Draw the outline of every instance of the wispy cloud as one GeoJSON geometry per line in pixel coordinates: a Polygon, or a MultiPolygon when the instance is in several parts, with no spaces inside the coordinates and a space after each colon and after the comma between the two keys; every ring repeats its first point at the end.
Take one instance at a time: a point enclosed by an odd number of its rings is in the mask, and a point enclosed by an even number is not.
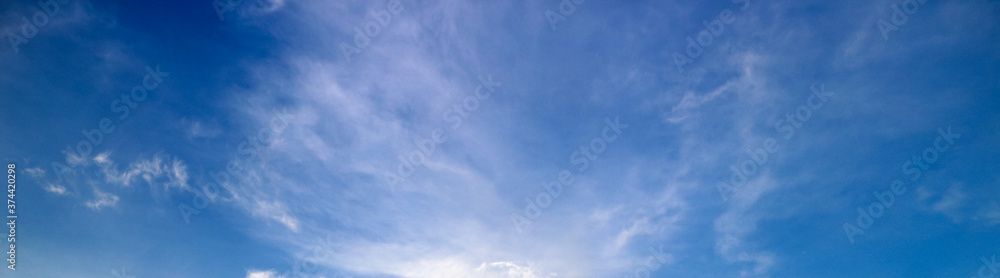
{"type": "MultiPolygon", "coordinates": [[[[891,261],[852,256],[860,247],[903,246],[907,249],[960,232],[977,240],[961,250],[990,244],[990,228],[1000,224],[1000,207],[994,199],[996,136],[995,85],[996,6],[985,1],[928,3],[886,42],[875,23],[892,14],[899,3],[798,1],[786,2],[745,1],[620,3],[568,0],[561,2],[480,2],[220,0],[174,8],[143,3],[124,5],[71,2],[15,57],[0,52],[0,63],[17,70],[0,75],[12,101],[0,103],[12,120],[0,122],[0,127],[26,136],[2,137],[0,156],[53,157],[77,173],[63,181],[58,169],[26,167],[18,182],[45,195],[34,200],[44,215],[76,215],[66,226],[96,218],[120,225],[150,225],[142,234],[113,226],[93,228],[89,241],[109,247],[101,251],[67,243],[65,250],[37,250],[61,265],[73,265],[74,247],[93,256],[156,268],[141,256],[123,257],[114,253],[142,254],[155,247],[165,260],[158,265],[180,265],[171,258],[188,258],[178,276],[313,277],[436,277],[535,278],[576,277],[752,277],[830,275],[861,277],[874,272],[916,277],[931,268],[936,276],[953,277],[949,260],[913,269],[914,254],[900,254],[891,261]],[[926,162],[932,155],[936,164],[921,166],[922,180],[909,195],[897,195],[892,211],[905,217],[886,217],[864,236],[881,239],[852,246],[832,239],[844,238],[837,225],[855,220],[854,207],[869,205],[899,173],[899,158],[926,162]],[[91,130],[101,118],[119,118],[106,104],[131,98],[136,73],[127,70],[154,58],[172,70],[172,81],[153,91],[97,143],[91,130]],[[946,155],[908,152],[911,146],[928,147],[927,129],[943,122],[968,124],[968,135],[946,155]],[[754,151],[773,137],[781,142],[726,201],[717,197],[718,181],[729,179],[732,166],[761,160],[754,151]],[[696,62],[677,72],[669,54],[686,46],[686,36],[705,41],[696,62]],[[618,115],[630,128],[612,145],[598,139],[603,118],[618,115]],[[586,164],[562,189],[558,201],[543,202],[546,182],[586,164]],[[808,103],[811,84],[824,84],[838,95],[819,112],[808,103]],[[509,216],[545,202],[544,212],[521,234],[509,216]],[[851,269],[816,269],[804,252],[826,253],[830,264],[858,266],[851,269]],[[782,141],[777,119],[812,118],[794,125],[795,140],[782,141]],[[181,230],[163,226],[179,222],[178,211],[200,217],[181,230]],[[481,97],[484,76],[503,85],[481,97]],[[733,11],[734,22],[715,25],[722,9],[733,11]],[[364,51],[344,57],[342,45],[363,45],[364,51]],[[608,149],[582,161],[579,154],[597,146],[608,149]],[[386,177],[412,165],[402,179],[391,182],[386,177]],[[283,131],[269,133],[279,110],[283,131]],[[565,18],[554,33],[549,22],[557,14],[565,18]],[[92,150],[79,150],[82,128],[92,150]],[[62,210],[84,204],[86,215],[62,210]],[[225,257],[233,260],[208,264],[205,258],[225,257]],[[211,12],[222,3],[221,23],[211,12]],[[404,12],[387,12],[397,2],[404,12]],[[179,240],[214,244],[174,244],[179,240]]],[[[14,31],[39,8],[30,3],[5,24],[14,31]]],[[[55,228],[37,236],[66,237],[55,228]]],[[[36,276],[64,277],[44,268],[36,276]]]]}
{"type": "Polygon", "coordinates": [[[129,164],[124,170],[120,170],[109,157],[111,154],[106,152],[96,155],[93,159],[101,168],[107,182],[127,187],[131,186],[135,181],[142,180],[151,186],[157,185],[162,183],[164,191],[173,188],[181,190],[189,190],[187,169],[186,165],[179,159],[172,159],[168,156],[157,154],[149,159],[140,159],[129,164]]]}
{"type": "Polygon", "coordinates": [[[539,278],[558,277],[555,273],[545,274],[537,273],[529,267],[525,266],[521,266],[511,262],[492,262],[490,263],[483,263],[475,269],[476,273],[475,277],[490,278],[539,278]]]}
{"type": "Polygon", "coordinates": [[[99,210],[104,207],[115,207],[119,200],[118,196],[107,192],[103,192],[96,188],[94,188],[94,199],[86,202],[85,205],[90,208],[95,210],[99,210]]]}
{"type": "Polygon", "coordinates": [[[36,168],[28,168],[24,170],[27,172],[33,177],[37,178],[41,178],[45,177],[46,171],[40,168],[34,167],[36,168]]]}
{"type": "Polygon", "coordinates": [[[246,276],[246,278],[284,278],[285,276],[278,275],[276,271],[272,270],[248,270],[246,276]]]}
{"type": "Polygon", "coordinates": [[[48,184],[44,189],[49,192],[59,195],[63,195],[67,194],[67,190],[64,186],[53,184],[48,184]]]}

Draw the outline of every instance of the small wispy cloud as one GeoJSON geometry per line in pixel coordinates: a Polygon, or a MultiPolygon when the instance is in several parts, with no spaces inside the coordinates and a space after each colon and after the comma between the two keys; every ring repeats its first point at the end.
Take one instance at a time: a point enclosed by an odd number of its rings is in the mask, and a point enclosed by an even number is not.
{"type": "Polygon", "coordinates": [[[287,207],[283,203],[276,201],[271,201],[257,200],[252,209],[254,215],[260,217],[268,219],[279,223],[283,225],[293,232],[297,232],[299,229],[299,220],[295,217],[291,215],[287,207]]]}
{"type": "Polygon", "coordinates": [[[41,178],[45,176],[46,172],[46,171],[40,168],[34,167],[36,168],[26,168],[25,170],[27,173],[33,177],[37,178],[41,178]]]}
{"type": "Polygon", "coordinates": [[[110,153],[108,152],[104,152],[97,155],[93,158],[93,161],[97,163],[98,165],[102,165],[111,163],[109,159],[110,153]]]}
{"type": "MultiPolygon", "coordinates": [[[[213,124],[208,124],[200,122],[202,121],[192,120],[187,129],[187,135],[188,139],[207,138],[213,138],[218,136],[222,134],[222,130],[217,126],[213,124]]],[[[182,120],[183,122],[187,122],[186,120],[182,120]]]]}
{"type": "Polygon", "coordinates": [[[67,190],[64,186],[53,184],[48,184],[44,189],[49,192],[54,193],[58,195],[63,195],[67,194],[67,190]]]}
{"type": "Polygon", "coordinates": [[[957,184],[952,184],[941,198],[931,205],[932,210],[948,216],[953,222],[958,223],[962,221],[962,214],[961,209],[966,200],[966,196],[962,191],[961,186],[957,184]]]}
{"type": "Polygon", "coordinates": [[[71,167],[84,166],[88,165],[89,163],[87,157],[79,155],[63,150],[63,152],[66,156],[66,161],[71,167]]]}
{"type": "Polygon", "coordinates": [[[93,200],[86,202],[86,206],[91,208],[95,210],[99,210],[103,207],[114,207],[119,200],[119,196],[109,193],[103,192],[95,188],[94,190],[95,198],[93,200]]]}
{"type": "Polygon", "coordinates": [[[986,224],[991,226],[996,225],[1000,225],[1000,206],[996,203],[991,203],[988,207],[981,209],[973,219],[973,220],[986,222],[986,224]]]}
{"type": "Polygon", "coordinates": [[[109,153],[102,153],[94,157],[94,161],[100,165],[106,181],[128,187],[132,185],[137,179],[141,179],[152,185],[162,183],[165,190],[173,187],[184,190],[189,188],[188,182],[189,178],[186,165],[180,159],[174,159],[168,162],[170,158],[159,154],[150,159],[138,160],[133,162],[123,170],[119,170],[114,163],[109,157],[109,153]]]}

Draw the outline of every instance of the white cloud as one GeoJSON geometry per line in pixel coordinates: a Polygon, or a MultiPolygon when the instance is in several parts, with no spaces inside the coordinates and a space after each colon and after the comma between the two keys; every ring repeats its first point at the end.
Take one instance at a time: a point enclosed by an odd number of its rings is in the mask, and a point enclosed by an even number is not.
{"type": "Polygon", "coordinates": [[[87,158],[83,156],[79,156],[66,150],[61,151],[66,155],[66,160],[70,167],[84,166],[89,164],[89,163],[87,158]]]}
{"type": "MultiPolygon", "coordinates": [[[[565,277],[603,277],[640,265],[647,255],[628,252],[651,238],[670,240],[685,212],[682,192],[668,192],[660,201],[646,192],[593,193],[610,178],[593,170],[573,185],[574,194],[621,194],[621,198],[641,205],[612,203],[591,207],[565,196],[532,225],[534,232],[518,236],[507,216],[523,207],[522,198],[508,196],[523,182],[532,182],[532,166],[509,165],[503,156],[514,154],[531,157],[524,149],[508,142],[504,129],[522,124],[508,114],[490,113],[514,81],[495,78],[504,84],[494,98],[480,102],[480,109],[465,120],[459,132],[452,131],[440,115],[467,95],[476,85],[475,75],[489,72],[465,72],[486,68],[473,51],[462,59],[477,66],[464,70],[426,49],[464,49],[469,42],[454,27],[466,18],[484,15],[459,5],[428,5],[418,11],[442,15],[429,22],[409,7],[398,17],[348,66],[294,52],[281,67],[262,65],[251,71],[267,80],[257,94],[233,94],[250,103],[244,111],[256,126],[266,126],[271,119],[270,106],[274,99],[291,100],[289,123],[279,141],[265,147],[261,164],[248,166],[250,174],[233,179],[234,200],[256,217],[283,224],[285,229],[259,229],[260,233],[290,246],[290,253],[302,253],[312,247],[308,233],[333,234],[329,259],[317,260],[318,265],[371,276],[426,277],[565,277]],[[447,141],[392,195],[383,184],[383,173],[395,170],[397,157],[414,151],[413,137],[426,138],[430,131],[439,127],[449,132],[447,141]],[[603,224],[598,228],[573,229],[593,223],[603,224]],[[282,68],[281,75],[267,73],[272,68],[282,68]],[[575,212],[557,211],[573,204],[575,212]],[[608,211],[593,210],[597,207],[614,208],[608,211]],[[294,76],[288,81],[273,76],[294,76]],[[527,176],[504,180],[503,176],[527,176]],[[526,266],[511,262],[533,262],[526,266]],[[284,165],[295,165],[292,172],[284,165]]],[[[731,262],[751,262],[747,274],[768,272],[776,258],[765,252],[749,253],[742,241],[754,230],[735,230],[761,193],[739,192],[753,197],[745,205],[730,209],[716,224],[719,243],[731,236],[738,242],[718,251],[731,262]]],[[[704,95],[692,94],[671,110],[673,116],[685,116],[704,104],[734,94],[756,106],[761,99],[763,80],[752,71],[761,58],[748,54],[735,59],[742,63],[743,77],[704,95]]],[[[362,22],[328,17],[330,3],[300,14],[304,30],[349,30],[362,22]]],[[[740,115],[742,136],[749,133],[750,117],[740,115]]],[[[636,184],[648,185],[652,179],[637,178],[636,184]]],[[[689,154],[701,159],[709,154],[689,154]]],[[[758,217],[748,219],[753,227],[758,217]]]]}
{"type": "Polygon", "coordinates": [[[953,184],[948,189],[943,196],[931,205],[931,209],[936,212],[943,214],[951,219],[955,223],[961,222],[963,218],[961,211],[960,211],[966,199],[966,195],[962,191],[960,184],[953,184]]]}
{"type": "Polygon", "coordinates": [[[742,253],[737,256],[737,259],[742,262],[748,262],[753,264],[753,268],[748,270],[741,270],[740,273],[741,277],[754,277],[767,274],[770,269],[775,263],[775,255],[767,252],[763,252],[761,253],[756,253],[752,254],[746,253],[742,253]]]}
{"type": "Polygon", "coordinates": [[[95,210],[99,210],[103,207],[115,207],[120,197],[110,193],[102,192],[96,188],[94,189],[95,199],[92,200],[85,203],[86,206],[91,208],[95,210]]]}
{"type": "Polygon", "coordinates": [[[104,152],[95,156],[93,159],[96,163],[100,165],[109,164],[110,162],[109,158],[110,154],[109,152],[104,152]]]}
{"type": "MultiPolygon", "coordinates": [[[[222,134],[221,129],[215,124],[205,124],[200,121],[192,120],[187,130],[187,135],[188,139],[207,138],[213,138],[218,136],[222,134]]],[[[182,124],[186,124],[187,120],[182,118],[182,124]]]]}
{"type": "Polygon", "coordinates": [[[973,217],[973,220],[982,221],[986,222],[987,225],[1000,225],[1000,206],[996,203],[991,203],[990,205],[980,210],[977,215],[973,217]]]}
{"type": "Polygon", "coordinates": [[[67,194],[67,189],[64,187],[60,185],[52,184],[48,184],[44,189],[49,192],[50,192],[54,193],[58,195],[62,195],[67,194]]]}
{"type": "Polygon", "coordinates": [[[26,168],[25,171],[30,175],[33,177],[37,178],[44,177],[46,173],[46,171],[40,168],[34,167],[36,168],[26,168]]]}
{"type": "Polygon", "coordinates": [[[521,266],[511,262],[493,262],[491,263],[482,263],[475,271],[477,275],[473,275],[472,277],[488,278],[540,278],[557,277],[555,273],[545,274],[538,273],[530,267],[525,266],[521,266]]]}
{"type": "Polygon", "coordinates": [[[257,270],[248,270],[247,273],[246,278],[284,278],[285,276],[278,275],[274,270],[259,271],[257,270]]]}
{"type": "MultiPolygon", "coordinates": [[[[732,263],[750,263],[749,269],[740,269],[741,276],[753,276],[766,275],[774,263],[775,257],[771,253],[752,249],[745,239],[757,231],[757,224],[763,217],[762,213],[754,209],[756,204],[766,194],[779,189],[780,183],[772,178],[767,167],[761,167],[760,172],[749,178],[741,188],[730,193],[721,193],[727,195],[726,208],[713,222],[715,234],[715,251],[726,261],[732,263]]],[[[725,118],[735,126],[734,134],[735,138],[710,147],[717,155],[710,152],[690,153],[698,158],[718,156],[733,148],[749,142],[763,142],[767,137],[756,129],[755,112],[771,108],[774,95],[768,91],[768,77],[757,70],[767,64],[769,56],[756,53],[742,53],[729,58],[729,62],[736,63],[740,69],[740,76],[730,80],[702,97],[696,97],[686,94],[683,100],[672,109],[684,112],[698,108],[702,105],[729,92],[739,97],[739,101],[755,109],[741,109],[733,112],[731,118],[725,118]]],[[[703,130],[698,122],[684,122],[684,128],[690,128],[690,138],[697,138],[703,130]]],[[[717,164],[728,164],[733,162],[708,159],[702,167],[711,167],[717,164]]],[[[716,183],[705,185],[715,190],[716,183]]],[[[724,176],[721,172],[711,176],[724,176]]],[[[667,122],[678,123],[669,118],[667,122]]]]}
{"type": "Polygon", "coordinates": [[[265,13],[268,13],[276,11],[282,8],[285,4],[285,0],[265,0],[260,2],[262,2],[261,10],[265,13]]]}
{"type": "Polygon", "coordinates": [[[152,158],[134,161],[128,167],[120,171],[109,157],[110,153],[103,153],[95,156],[94,160],[101,166],[106,181],[110,183],[115,183],[127,187],[132,185],[134,181],[140,178],[150,185],[162,184],[164,189],[177,188],[183,190],[189,189],[187,168],[183,161],[177,159],[167,162],[171,158],[158,154],[152,158]]]}
{"type": "Polygon", "coordinates": [[[726,260],[732,262],[748,262],[753,266],[749,269],[744,269],[740,271],[742,277],[765,275],[774,264],[775,255],[769,252],[751,251],[745,239],[757,230],[757,224],[762,218],[761,213],[752,208],[765,193],[777,189],[778,185],[768,174],[763,174],[752,181],[748,181],[743,188],[730,196],[728,209],[722,215],[715,219],[716,243],[715,250],[726,260]]]}
{"type": "Polygon", "coordinates": [[[272,201],[256,200],[252,208],[251,207],[253,214],[259,217],[263,217],[277,222],[283,225],[293,232],[297,232],[299,229],[299,223],[298,219],[291,215],[285,205],[278,201],[272,201]]]}

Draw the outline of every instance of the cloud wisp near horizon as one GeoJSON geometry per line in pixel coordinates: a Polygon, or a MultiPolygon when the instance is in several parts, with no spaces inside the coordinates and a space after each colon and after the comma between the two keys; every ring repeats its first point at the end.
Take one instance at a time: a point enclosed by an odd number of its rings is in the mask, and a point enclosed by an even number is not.
{"type": "Polygon", "coordinates": [[[848,1],[844,2],[725,0],[707,2],[570,0],[489,2],[388,0],[384,1],[254,0],[154,1],[41,0],[4,2],[0,7],[4,38],[0,45],[0,156],[7,161],[17,225],[8,237],[17,241],[1,277],[473,277],[496,278],[612,277],[996,277],[1000,250],[1000,55],[1000,1],[848,1]]]}

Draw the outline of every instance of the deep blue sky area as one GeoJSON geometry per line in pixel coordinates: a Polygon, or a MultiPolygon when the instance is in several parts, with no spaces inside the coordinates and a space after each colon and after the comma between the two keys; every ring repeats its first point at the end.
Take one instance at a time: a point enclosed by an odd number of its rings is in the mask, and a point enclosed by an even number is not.
{"type": "Polygon", "coordinates": [[[0,156],[16,176],[5,201],[15,206],[16,226],[0,277],[466,278],[729,277],[1000,277],[1000,2],[994,1],[787,1],[721,0],[704,2],[563,0],[486,2],[389,0],[385,1],[252,0],[142,1],[45,0],[0,2],[0,156]]]}

